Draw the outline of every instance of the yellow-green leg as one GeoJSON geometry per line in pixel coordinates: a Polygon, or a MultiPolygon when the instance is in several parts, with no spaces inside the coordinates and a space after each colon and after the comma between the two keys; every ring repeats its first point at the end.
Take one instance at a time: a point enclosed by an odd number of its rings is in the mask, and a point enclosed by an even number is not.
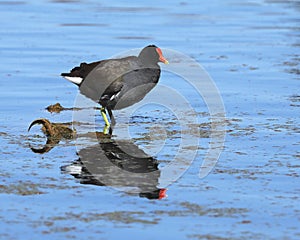
{"type": "Polygon", "coordinates": [[[110,125],[110,124],[107,117],[105,108],[103,106],[101,109],[101,114],[105,123],[105,128],[104,126],[103,132],[104,134],[108,134],[109,133],[110,125]]]}
{"type": "Polygon", "coordinates": [[[101,114],[104,120],[106,126],[110,126],[110,124],[107,117],[105,108],[103,106],[101,109],[101,114]]]}

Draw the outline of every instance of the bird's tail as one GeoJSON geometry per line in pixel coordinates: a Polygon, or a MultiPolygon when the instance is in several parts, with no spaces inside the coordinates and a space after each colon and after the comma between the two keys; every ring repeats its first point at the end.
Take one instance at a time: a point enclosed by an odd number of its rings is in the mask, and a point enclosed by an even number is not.
{"type": "Polygon", "coordinates": [[[80,77],[70,76],[73,74],[67,73],[61,73],[61,76],[65,78],[67,80],[77,85],[80,85],[82,83],[83,79],[84,78],[80,77]]]}

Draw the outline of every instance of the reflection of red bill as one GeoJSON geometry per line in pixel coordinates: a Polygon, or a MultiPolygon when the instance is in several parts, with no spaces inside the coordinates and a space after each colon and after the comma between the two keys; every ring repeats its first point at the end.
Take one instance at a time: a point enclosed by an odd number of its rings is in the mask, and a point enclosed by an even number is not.
{"type": "Polygon", "coordinates": [[[167,193],[166,195],[167,189],[160,189],[159,194],[159,199],[162,199],[167,197],[167,193]]]}

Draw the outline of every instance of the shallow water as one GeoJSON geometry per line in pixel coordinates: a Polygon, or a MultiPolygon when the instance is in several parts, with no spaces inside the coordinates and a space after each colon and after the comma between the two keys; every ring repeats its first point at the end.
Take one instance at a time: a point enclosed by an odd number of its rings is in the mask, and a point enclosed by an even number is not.
{"type": "MultiPolygon", "coordinates": [[[[120,1],[109,3],[102,1],[0,1],[0,9],[2,25],[0,32],[1,79],[0,86],[0,132],[1,154],[0,180],[1,220],[0,239],[23,239],[27,234],[32,239],[83,239],[130,239],[135,238],[152,239],[156,237],[179,239],[298,239],[300,235],[299,180],[300,169],[299,86],[299,12],[300,6],[298,1],[255,0],[251,1],[227,1],[213,0],[201,4],[197,1],[130,2],[120,1]],[[58,75],[83,61],[87,62],[109,57],[128,50],[145,46],[152,42],[163,48],[174,49],[194,58],[206,69],[218,87],[226,109],[227,129],[225,146],[216,166],[208,176],[202,179],[198,178],[199,168],[208,149],[210,129],[209,114],[204,101],[175,76],[164,71],[159,84],[176,87],[187,95],[199,118],[199,145],[191,146],[198,150],[196,157],[190,166],[181,165],[189,168],[182,177],[167,187],[167,198],[152,201],[136,192],[120,191],[120,187],[106,186],[90,178],[89,173],[70,175],[70,167],[74,172],[82,162],[88,164],[94,160],[86,159],[75,139],[63,139],[47,153],[37,154],[30,149],[29,144],[38,146],[46,141],[36,125],[28,135],[27,129],[32,121],[39,118],[46,118],[52,122],[65,123],[72,122],[74,111],[66,110],[59,113],[50,113],[44,108],[57,102],[67,108],[72,108],[78,93],[77,88],[58,75]]],[[[181,137],[176,116],[162,107],[151,107],[138,110],[130,121],[130,143],[148,153],[158,152],[150,162],[153,169],[165,167],[175,156],[181,137]],[[164,146],[159,152],[159,146],[164,146]]],[[[114,141],[124,140],[121,126],[115,132],[114,141]]],[[[92,148],[97,142],[83,136],[81,140],[92,148]]],[[[159,188],[159,177],[144,181],[159,188]]],[[[127,111],[115,114],[122,124],[127,111]]],[[[103,123],[99,116],[96,121],[99,126],[103,123]]],[[[111,149],[116,145],[101,143],[111,149]]],[[[121,181],[118,175],[113,183],[121,181]]],[[[97,159],[102,159],[101,151],[97,159]]],[[[175,102],[180,110],[180,103],[175,102]]],[[[80,129],[78,122],[75,128],[80,129]]]]}

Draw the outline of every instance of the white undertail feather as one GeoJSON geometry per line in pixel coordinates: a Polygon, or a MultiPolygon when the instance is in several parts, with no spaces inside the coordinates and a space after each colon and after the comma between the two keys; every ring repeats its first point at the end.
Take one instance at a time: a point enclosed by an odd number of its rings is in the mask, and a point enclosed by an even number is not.
{"type": "Polygon", "coordinates": [[[74,77],[64,76],[64,78],[71,82],[79,85],[83,80],[83,78],[79,77],[74,77]]]}
{"type": "Polygon", "coordinates": [[[70,174],[81,174],[83,173],[82,168],[82,166],[81,165],[71,164],[73,165],[66,166],[65,165],[64,170],[70,174]]]}

